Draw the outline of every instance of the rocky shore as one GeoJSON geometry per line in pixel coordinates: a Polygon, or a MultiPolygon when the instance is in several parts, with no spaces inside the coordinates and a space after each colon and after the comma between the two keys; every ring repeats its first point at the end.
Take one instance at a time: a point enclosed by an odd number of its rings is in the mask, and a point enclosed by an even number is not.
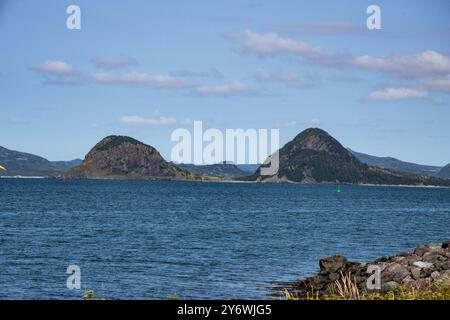
{"type": "Polygon", "coordinates": [[[419,244],[412,253],[403,252],[393,256],[380,258],[370,263],[360,263],[348,261],[345,256],[334,256],[321,259],[319,263],[320,270],[317,274],[284,287],[289,294],[298,298],[307,298],[312,294],[318,297],[337,294],[336,289],[353,286],[357,288],[358,294],[383,293],[403,291],[402,292],[438,291],[442,288],[450,288],[450,241],[438,244],[419,244]]]}

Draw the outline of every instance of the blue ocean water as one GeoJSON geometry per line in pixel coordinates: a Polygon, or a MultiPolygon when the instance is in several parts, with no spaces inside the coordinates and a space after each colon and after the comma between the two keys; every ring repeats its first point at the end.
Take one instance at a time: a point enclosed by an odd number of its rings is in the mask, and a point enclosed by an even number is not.
{"type": "Polygon", "coordinates": [[[0,179],[0,299],[80,299],[87,289],[94,289],[97,296],[113,299],[164,299],[175,294],[182,298],[216,299],[248,298],[265,299],[270,287],[280,282],[299,279],[318,271],[318,260],[325,256],[341,254],[358,261],[369,261],[379,257],[413,249],[417,243],[450,240],[450,189],[353,186],[343,185],[339,194],[334,185],[251,184],[162,181],[75,181],[0,179]],[[81,269],[81,290],[69,290],[66,286],[66,270],[69,265],[78,265],[81,269]]]}

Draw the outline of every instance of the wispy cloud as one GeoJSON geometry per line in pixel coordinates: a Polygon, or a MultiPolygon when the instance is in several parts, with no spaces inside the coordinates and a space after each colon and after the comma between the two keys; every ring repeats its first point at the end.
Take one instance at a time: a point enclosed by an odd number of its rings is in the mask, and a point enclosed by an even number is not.
{"type": "Polygon", "coordinates": [[[291,87],[303,87],[308,86],[314,84],[310,79],[306,79],[302,78],[295,74],[291,73],[285,73],[278,71],[273,71],[262,69],[258,69],[255,74],[255,78],[260,81],[279,82],[291,87]]]}
{"type": "Polygon", "coordinates": [[[408,88],[396,88],[390,87],[392,88],[385,88],[385,89],[372,92],[367,98],[368,100],[375,101],[397,101],[402,100],[417,99],[424,98],[428,96],[428,92],[423,90],[414,89],[408,88]]]}
{"type": "Polygon", "coordinates": [[[211,95],[222,96],[226,97],[240,95],[245,95],[250,93],[250,90],[248,86],[242,83],[238,82],[234,82],[232,83],[223,85],[213,86],[206,85],[198,87],[195,90],[196,93],[202,95],[211,95]]]}
{"type": "Polygon", "coordinates": [[[423,80],[423,85],[429,89],[434,91],[449,92],[450,92],[450,75],[447,75],[446,77],[430,79],[423,80]]]}
{"type": "Polygon", "coordinates": [[[125,67],[130,66],[134,66],[138,65],[138,61],[132,58],[98,58],[98,57],[92,59],[92,63],[98,68],[109,69],[116,69],[125,67]]]}
{"type": "Polygon", "coordinates": [[[62,85],[75,86],[82,85],[83,83],[82,79],[83,80],[81,75],[72,75],[74,76],[59,77],[51,78],[47,78],[44,83],[44,84],[55,85],[62,85]]]}
{"type": "Polygon", "coordinates": [[[158,118],[147,118],[140,116],[133,115],[131,116],[125,116],[121,118],[120,118],[119,122],[122,124],[127,125],[131,125],[152,126],[161,126],[172,125],[176,123],[177,122],[176,118],[170,117],[164,117],[162,116],[158,118]]]}
{"type": "Polygon", "coordinates": [[[362,33],[367,30],[363,27],[350,22],[340,21],[336,21],[332,22],[305,23],[279,23],[274,25],[275,28],[283,32],[304,34],[323,35],[350,34],[362,33]]]}
{"type": "Polygon", "coordinates": [[[224,78],[224,76],[221,72],[216,69],[210,69],[212,70],[204,71],[199,71],[183,70],[173,73],[175,76],[180,77],[203,78],[214,78],[218,79],[220,78],[224,78]]]}
{"type": "Polygon", "coordinates": [[[80,74],[69,64],[63,61],[53,60],[46,60],[40,64],[29,68],[32,71],[41,75],[44,79],[44,84],[61,85],[77,85],[81,83],[80,74]]]}
{"type": "Polygon", "coordinates": [[[295,127],[299,124],[301,125],[312,126],[316,126],[320,124],[320,119],[318,118],[313,118],[304,120],[298,122],[295,120],[290,120],[286,121],[281,125],[284,127],[290,128],[295,127]]]}
{"type": "Polygon", "coordinates": [[[95,73],[91,74],[91,79],[98,84],[113,85],[141,86],[147,86],[159,88],[180,88],[187,87],[188,83],[176,77],[169,75],[148,74],[146,73],[132,72],[118,75],[110,73],[102,72],[100,73],[95,73]]]}
{"type": "Polygon", "coordinates": [[[310,44],[286,37],[282,37],[274,32],[270,32],[262,34],[248,30],[247,30],[232,38],[239,43],[241,53],[250,53],[262,57],[282,55],[291,55],[300,57],[309,62],[325,65],[329,65],[337,67],[352,67],[367,70],[371,70],[390,74],[401,77],[411,78],[415,78],[446,75],[450,73],[450,57],[433,50],[427,50],[421,53],[413,55],[400,55],[389,57],[376,57],[368,55],[356,56],[349,53],[333,54],[328,53],[320,47],[310,45],[310,44]]]}
{"type": "Polygon", "coordinates": [[[67,63],[62,61],[51,60],[47,60],[36,66],[30,68],[32,71],[43,74],[47,75],[60,76],[66,76],[71,75],[75,72],[74,71],[73,67],[67,63]]]}
{"type": "Polygon", "coordinates": [[[361,68],[390,73],[399,76],[412,78],[417,77],[441,75],[450,73],[450,58],[432,50],[429,50],[416,55],[410,55],[396,56],[388,58],[378,58],[367,55],[358,57],[353,60],[354,65],[361,68]]]}
{"type": "Polygon", "coordinates": [[[366,79],[360,76],[349,74],[344,73],[340,74],[337,74],[329,77],[328,80],[332,81],[333,82],[337,82],[341,83],[345,82],[350,83],[359,83],[364,82],[367,80],[366,79]]]}
{"type": "Polygon", "coordinates": [[[325,64],[338,64],[346,62],[349,58],[347,54],[338,54],[334,55],[328,54],[321,48],[311,46],[305,42],[303,42],[288,38],[284,38],[273,32],[262,34],[254,32],[250,30],[246,30],[234,38],[238,41],[241,46],[241,52],[246,53],[252,53],[262,57],[268,56],[285,55],[294,55],[299,56],[309,61],[325,64]]]}

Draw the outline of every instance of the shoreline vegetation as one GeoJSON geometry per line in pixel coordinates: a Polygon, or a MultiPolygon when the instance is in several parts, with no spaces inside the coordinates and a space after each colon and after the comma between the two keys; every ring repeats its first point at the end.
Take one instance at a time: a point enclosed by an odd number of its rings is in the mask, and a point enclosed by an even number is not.
{"type": "MultiPolygon", "coordinates": [[[[410,188],[429,188],[436,189],[434,188],[442,189],[440,188],[448,189],[450,186],[434,185],[421,185],[419,184],[415,185],[383,184],[376,184],[354,183],[321,182],[311,182],[307,183],[291,181],[268,182],[264,181],[250,181],[231,179],[216,177],[202,176],[201,178],[189,180],[190,179],[176,179],[164,177],[150,177],[144,178],[110,177],[84,178],[66,179],[69,180],[79,180],[106,181],[110,180],[119,181],[169,181],[192,182],[206,182],[227,183],[250,184],[281,184],[304,185],[315,185],[354,186],[377,187],[387,187],[410,188]]],[[[40,180],[44,179],[53,180],[60,180],[64,177],[29,176],[0,176],[0,179],[23,179],[40,180]]]]}
{"type": "Polygon", "coordinates": [[[361,263],[348,261],[346,257],[338,255],[321,259],[319,263],[320,271],[315,275],[290,283],[283,283],[276,287],[273,295],[290,300],[450,300],[450,241],[437,244],[420,244],[411,252],[401,252],[394,256],[384,257],[379,258],[370,263],[361,263]]]}

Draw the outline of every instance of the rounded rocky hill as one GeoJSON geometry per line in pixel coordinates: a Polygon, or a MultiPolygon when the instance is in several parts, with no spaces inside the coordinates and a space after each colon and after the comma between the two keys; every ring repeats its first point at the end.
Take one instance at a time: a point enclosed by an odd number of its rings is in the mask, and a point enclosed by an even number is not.
{"type": "Polygon", "coordinates": [[[181,169],[167,162],[155,148],[130,137],[112,135],[103,139],[92,148],[86,156],[81,165],[72,169],[67,176],[75,178],[108,179],[153,179],[195,179],[196,175],[186,170],[181,169]]]}
{"type": "Polygon", "coordinates": [[[293,181],[312,182],[322,182],[329,181],[333,182],[337,181],[356,182],[362,179],[368,166],[362,163],[355,157],[335,139],[322,129],[314,128],[310,128],[300,133],[280,150],[280,166],[279,175],[293,181]]]}
{"type": "MultiPolygon", "coordinates": [[[[378,184],[395,185],[425,185],[450,186],[450,182],[446,180],[427,176],[409,173],[399,172],[367,165],[356,158],[353,154],[334,138],[325,131],[318,128],[309,128],[300,133],[292,140],[282,147],[279,151],[279,169],[276,175],[270,176],[261,175],[261,167],[253,175],[240,180],[268,182],[326,183],[378,184]]],[[[265,162],[270,164],[270,159],[265,162]]]]}

